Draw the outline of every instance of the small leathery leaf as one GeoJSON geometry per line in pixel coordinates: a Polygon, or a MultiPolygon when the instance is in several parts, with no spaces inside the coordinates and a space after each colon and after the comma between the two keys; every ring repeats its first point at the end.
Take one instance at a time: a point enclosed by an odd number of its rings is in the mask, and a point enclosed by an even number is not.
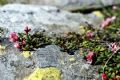
{"type": "Polygon", "coordinates": [[[24,51],[22,52],[22,56],[24,56],[26,58],[30,57],[32,54],[31,55],[30,51],[24,51]]]}
{"type": "Polygon", "coordinates": [[[34,72],[29,76],[23,79],[24,80],[61,80],[60,75],[61,74],[60,70],[54,67],[49,67],[47,68],[36,68],[34,72]]]}
{"type": "Polygon", "coordinates": [[[95,11],[92,13],[98,17],[104,18],[104,15],[99,11],[95,11]]]}

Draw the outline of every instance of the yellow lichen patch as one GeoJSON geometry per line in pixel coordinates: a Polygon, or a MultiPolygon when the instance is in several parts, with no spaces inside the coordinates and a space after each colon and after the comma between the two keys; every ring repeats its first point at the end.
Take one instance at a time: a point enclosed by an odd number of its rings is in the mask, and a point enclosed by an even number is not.
{"type": "Polygon", "coordinates": [[[6,46],[0,45],[0,50],[5,50],[6,46]]]}
{"type": "Polygon", "coordinates": [[[60,75],[60,70],[56,69],[58,68],[51,67],[49,68],[36,68],[35,70],[31,75],[24,79],[25,80],[61,80],[60,75]]]}
{"type": "Polygon", "coordinates": [[[104,15],[99,11],[95,11],[92,13],[98,17],[104,18],[104,15]]]}
{"type": "Polygon", "coordinates": [[[84,34],[85,33],[85,29],[84,28],[86,27],[83,26],[81,26],[79,27],[80,31],[79,29],[80,34],[84,34]]]}
{"type": "Polygon", "coordinates": [[[26,58],[30,57],[32,54],[31,55],[30,51],[23,51],[21,55],[25,57],[26,58]]]}
{"type": "Polygon", "coordinates": [[[72,62],[76,61],[75,57],[72,57],[68,59],[70,60],[68,61],[72,62]]]}
{"type": "Polygon", "coordinates": [[[6,46],[0,45],[0,55],[3,55],[6,48],[6,46]]]}

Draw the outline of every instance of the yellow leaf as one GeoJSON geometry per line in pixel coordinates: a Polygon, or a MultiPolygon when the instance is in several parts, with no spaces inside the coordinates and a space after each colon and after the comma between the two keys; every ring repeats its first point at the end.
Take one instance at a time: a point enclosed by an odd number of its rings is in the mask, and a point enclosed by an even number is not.
{"type": "Polygon", "coordinates": [[[22,56],[24,56],[26,58],[30,57],[32,54],[31,55],[30,51],[24,51],[22,52],[22,56]]]}
{"type": "Polygon", "coordinates": [[[24,79],[25,80],[61,80],[60,75],[60,70],[57,70],[59,69],[52,67],[48,67],[50,68],[36,68],[34,72],[29,76],[24,79]]]}
{"type": "Polygon", "coordinates": [[[93,11],[95,12],[91,12],[98,17],[104,18],[104,15],[99,11],[93,11]]]}

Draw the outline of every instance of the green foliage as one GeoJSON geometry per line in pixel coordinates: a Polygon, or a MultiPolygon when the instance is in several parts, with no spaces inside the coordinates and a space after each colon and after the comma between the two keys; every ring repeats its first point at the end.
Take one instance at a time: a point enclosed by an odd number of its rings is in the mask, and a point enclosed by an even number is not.
{"type": "Polygon", "coordinates": [[[19,42],[23,42],[21,41],[26,40],[26,45],[22,46],[22,50],[33,50],[40,47],[44,47],[46,45],[52,44],[51,43],[50,37],[45,36],[42,32],[39,32],[32,35],[30,34],[26,35],[25,33],[18,33],[19,38],[19,42]]]}
{"type": "Polygon", "coordinates": [[[7,0],[0,0],[0,5],[3,5],[7,3],[7,0]]]}
{"type": "Polygon", "coordinates": [[[74,32],[70,32],[68,33],[67,33],[65,37],[57,37],[53,40],[53,44],[55,44],[61,47],[61,51],[69,52],[67,53],[72,55],[73,53],[74,55],[74,51],[79,49],[80,47],[80,43],[83,41],[81,35],[77,34],[74,32]]]}
{"type": "Polygon", "coordinates": [[[103,72],[107,73],[108,77],[111,78],[115,77],[116,76],[120,76],[120,70],[119,72],[120,66],[120,51],[117,51],[110,59],[106,65],[106,62],[113,53],[109,47],[112,42],[115,42],[119,44],[120,46],[120,41],[119,37],[120,33],[119,32],[119,28],[115,28],[112,26],[106,29],[100,30],[95,30],[90,28],[86,29],[86,33],[87,31],[91,31],[94,32],[94,36],[93,39],[88,39],[84,33],[84,35],[76,34],[75,32],[71,32],[67,33],[63,36],[58,36],[60,37],[55,36],[54,38],[44,35],[44,33],[42,32],[38,32],[32,35],[30,34],[26,35],[25,33],[18,33],[20,41],[21,42],[25,39],[27,44],[24,46],[22,46],[22,50],[33,50],[40,47],[43,47],[50,44],[54,44],[60,46],[61,50],[62,51],[66,52],[71,55],[74,55],[74,51],[80,49],[81,47],[83,54],[84,58],[86,57],[87,53],[89,50],[94,52],[94,56],[93,63],[91,64],[96,65],[101,65],[101,69],[99,69],[98,73],[103,73],[103,72]]]}

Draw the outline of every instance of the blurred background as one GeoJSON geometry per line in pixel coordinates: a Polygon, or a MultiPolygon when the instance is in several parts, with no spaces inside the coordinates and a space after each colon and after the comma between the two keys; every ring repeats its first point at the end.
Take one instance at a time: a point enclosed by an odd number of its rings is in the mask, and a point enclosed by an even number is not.
{"type": "Polygon", "coordinates": [[[17,3],[28,4],[43,5],[49,5],[56,6],[63,9],[68,10],[74,10],[72,11],[77,10],[80,9],[78,10],[85,9],[83,10],[88,9],[92,9],[90,8],[94,9],[99,8],[106,6],[110,6],[113,5],[120,4],[120,0],[0,0],[0,4],[3,5],[9,3],[17,3]]]}

